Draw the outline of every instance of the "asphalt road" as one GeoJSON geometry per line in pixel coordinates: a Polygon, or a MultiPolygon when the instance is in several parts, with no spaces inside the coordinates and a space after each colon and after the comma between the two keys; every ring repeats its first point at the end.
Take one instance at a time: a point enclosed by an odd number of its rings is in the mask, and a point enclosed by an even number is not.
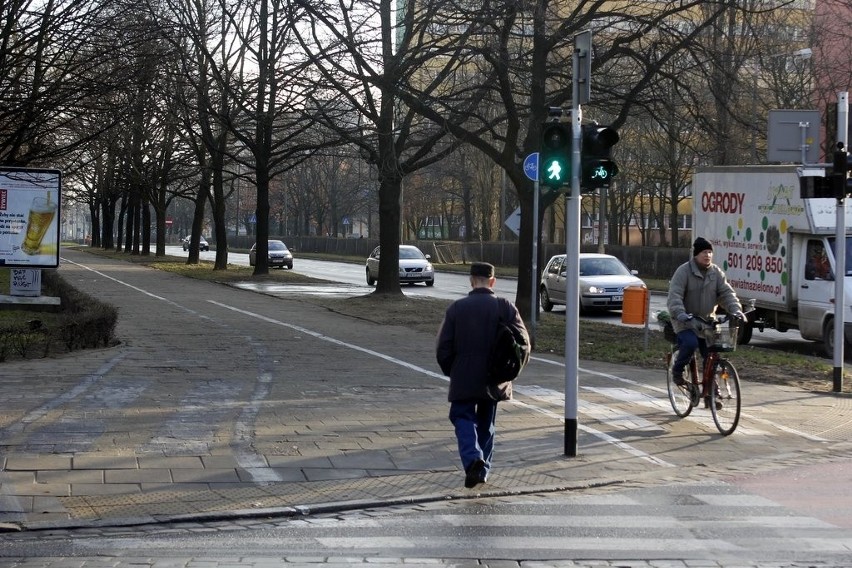
{"type": "MultiPolygon", "coordinates": [[[[328,294],[342,294],[352,296],[367,293],[374,288],[367,285],[362,264],[302,259],[296,255],[293,271],[310,277],[328,280],[342,285],[329,290],[328,294]]],[[[798,331],[781,332],[771,329],[762,332],[755,330],[750,345],[810,355],[821,355],[821,344],[802,339],[798,331]]],[[[469,281],[467,275],[456,273],[437,273],[435,286],[415,285],[403,286],[403,292],[407,295],[453,300],[467,294],[469,290],[469,281]]],[[[496,288],[497,293],[506,297],[515,298],[517,291],[517,280],[513,278],[500,278],[498,273],[496,288]]],[[[648,320],[655,327],[655,313],[666,309],[665,295],[653,293],[650,298],[648,320]]],[[[581,317],[585,319],[621,325],[621,311],[596,313],[581,317]]],[[[229,263],[242,266],[248,266],[248,254],[230,252],[229,263]]],[[[175,256],[184,256],[188,254],[179,246],[168,246],[165,253],[175,256]]],[[[200,252],[201,260],[215,261],[215,251],[200,252]]],[[[554,313],[564,313],[564,307],[554,307],[554,313]]]]}

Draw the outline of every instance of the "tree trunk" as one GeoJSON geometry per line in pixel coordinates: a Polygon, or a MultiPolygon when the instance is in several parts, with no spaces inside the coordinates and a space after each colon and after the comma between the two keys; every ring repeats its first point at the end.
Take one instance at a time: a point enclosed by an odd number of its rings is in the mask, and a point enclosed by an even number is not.
{"type": "Polygon", "coordinates": [[[202,167],[202,174],[199,183],[199,190],[195,200],[195,205],[193,217],[191,234],[192,238],[190,246],[188,250],[188,256],[186,264],[198,264],[200,259],[200,248],[198,245],[203,226],[204,215],[209,196],[212,173],[209,164],[206,160],[202,167]]]}

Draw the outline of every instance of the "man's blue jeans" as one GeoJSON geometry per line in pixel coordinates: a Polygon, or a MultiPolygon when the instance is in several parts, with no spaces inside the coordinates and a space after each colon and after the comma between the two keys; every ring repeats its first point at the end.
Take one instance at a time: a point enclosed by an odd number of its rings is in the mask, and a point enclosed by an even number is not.
{"type": "Polygon", "coordinates": [[[482,459],[486,463],[484,476],[490,471],[494,446],[497,401],[486,400],[451,401],[449,418],[455,429],[459,453],[465,472],[469,470],[470,466],[478,459],[482,459]]]}
{"type": "Polygon", "coordinates": [[[672,368],[672,372],[675,377],[683,375],[685,367],[696,350],[699,349],[702,357],[706,357],[707,352],[706,343],[703,339],[699,338],[695,331],[691,329],[688,329],[677,333],[678,356],[674,362],[672,368]]]}

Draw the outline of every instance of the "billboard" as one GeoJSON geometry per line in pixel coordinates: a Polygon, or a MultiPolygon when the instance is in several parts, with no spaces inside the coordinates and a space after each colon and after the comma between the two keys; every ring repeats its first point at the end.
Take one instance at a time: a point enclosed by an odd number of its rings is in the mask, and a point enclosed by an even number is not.
{"type": "Polygon", "coordinates": [[[57,170],[0,167],[0,267],[17,268],[56,268],[59,264],[59,231],[61,184],[61,172],[57,170]]]}

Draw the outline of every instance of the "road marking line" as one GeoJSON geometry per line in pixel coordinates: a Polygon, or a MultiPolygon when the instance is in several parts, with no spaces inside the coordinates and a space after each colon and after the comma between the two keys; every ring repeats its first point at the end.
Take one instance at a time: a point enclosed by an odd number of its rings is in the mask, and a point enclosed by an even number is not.
{"type": "MultiPolygon", "coordinates": [[[[97,383],[119,362],[128,355],[128,351],[123,351],[103,364],[96,372],[87,376],[70,390],[54,398],[28,413],[16,422],[5,428],[0,430],[0,439],[4,440],[9,437],[9,434],[22,432],[27,424],[33,424],[45,416],[52,410],[78,397],[97,383]]],[[[11,510],[24,511],[28,509],[23,504],[20,497],[16,495],[6,495],[5,491],[0,490],[0,494],[11,504],[11,510]]],[[[10,490],[15,486],[11,483],[5,484],[10,490]]]]}
{"type": "MultiPolygon", "coordinates": [[[[249,316],[271,324],[289,328],[293,330],[336,345],[361,352],[384,360],[388,362],[428,376],[449,382],[449,378],[443,375],[380,352],[343,341],[309,329],[225,304],[212,300],[207,300],[208,302],[234,312],[249,316]]],[[[657,465],[668,467],[674,467],[674,465],[639,450],[607,434],[586,426],[579,425],[580,429],[590,434],[616,446],[629,454],[639,457],[657,465]]],[[[514,400],[515,404],[556,419],[562,421],[563,417],[546,409],[537,407],[533,405],[514,400]]],[[[523,387],[518,387],[514,390],[523,395],[523,387]]]]}
{"type": "MultiPolygon", "coordinates": [[[[258,379],[255,390],[250,400],[244,407],[234,426],[236,439],[243,441],[251,438],[251,424],[261,408],[260,402],[267,396],[269,389],[270,377],[269,373],[261,373],[258,379]]],[[[240,467],[250,475],[253,481],[260,483],[270,483],[283,481],[283,478],[274,469],[267,466],[266,461],[262,456],[238,446],[232,445],[236,460],[240,467]]],[[[172,306],[205,320],[211,320],[210,317],[165,298],[81,264],[62,258],[63,261],[92,272],[104,278],[137,291],[154,299],[162,301],[172,306]]]]}
{"type": "MultiPolygon", "coordinates": [[[[771,427],[793,435],[799,436],[811,441],[822,442],[827,442],[828,440],[815,435],[800,431],[767,419],[756,416],[747,412],[743,411],[741,417],[746,418],[752,421],[759,422],[771,427]]],[[[668,394],[666,389],[653,386],[608,373],[600,372],[587,369],[579,368],[579,371],[602,377],[607,378],[637,387],[657,392],[668,394]]],[[[537,357],[532,357],[532,359],[547,364],[564,367],[565,366],[563,362],[537,357]]],[[[741,423],[737,431],[740,433],[748,433],[753,434],[757,431],[750,430],[743,428],[741,423]]]]}

